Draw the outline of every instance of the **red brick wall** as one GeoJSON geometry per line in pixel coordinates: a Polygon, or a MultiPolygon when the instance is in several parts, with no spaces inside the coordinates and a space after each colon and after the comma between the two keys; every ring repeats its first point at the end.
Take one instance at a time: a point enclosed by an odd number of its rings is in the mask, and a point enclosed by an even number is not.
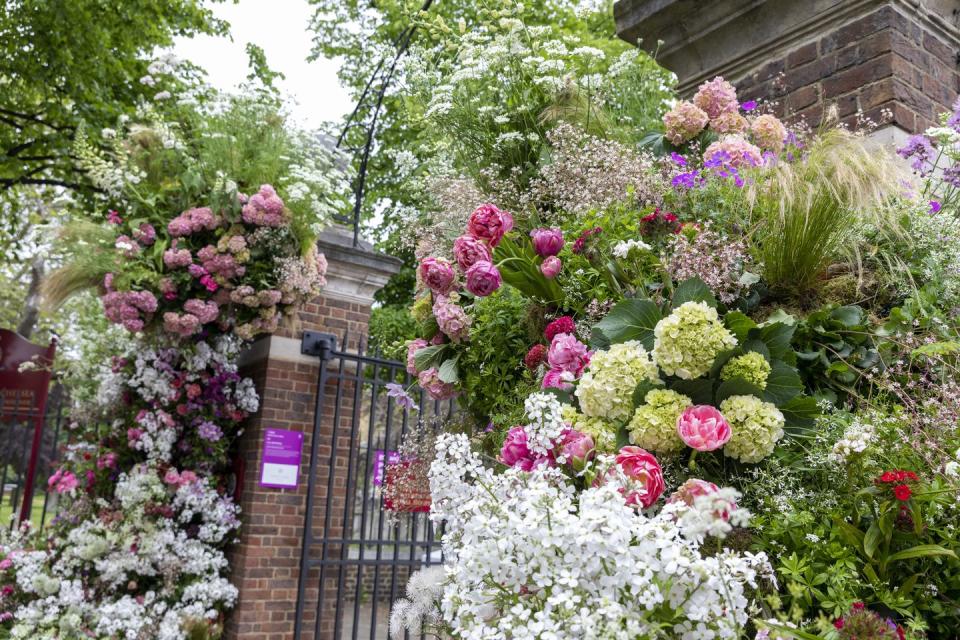
{"type": "Polygon", "coordinates": [[[931,125],[939,112],[949,110],[960,89],[957,52],[917,22],[889,5],[831,31],[827,31],[817,39],[797,47],[736,82],[741,100],[764,99],[777,101],[779,115],[793,119],[803,118],[812,126],[818,125],[827,106],[835,103],[842,119],[852,126],[858,110],[879,123],[881,109],[892,111],[893,123],[908,131],[917,132],[931,125]]]}

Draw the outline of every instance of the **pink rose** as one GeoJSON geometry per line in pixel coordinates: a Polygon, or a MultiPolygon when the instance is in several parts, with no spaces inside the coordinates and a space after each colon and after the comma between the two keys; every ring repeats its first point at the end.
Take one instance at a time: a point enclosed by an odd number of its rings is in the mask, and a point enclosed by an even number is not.
{"type": "Polygon", "coordinates": [[[481,261],[492,262],[492,256],[488,247],[481,241],[470,235],[464,235],[457,238],[454,242],[453,249],[455,258],[460,268],[466,271],[474,264],[481,261]]]}
{"type": "Polygon", "coordinates": [[[466,273],[466,289],[478,297],[484,297],[489,295],[498,289],[501,285],[501,277],[499,272],[495,266],[490,262],[486,261],[478,261],[469,268],[466,273]]]}
{"type": "Polygon", "coordinates": [[[550,280],[554,279],[560,272],[562,268],[562,263],[560,259],[555,256],[551,256],[546,258],[540,266],[540,270],[544,277],[550,280]]]}
{"type": "Polygon", "coordinates": [[[634,446],[624,446],[614,460],[630,481],[629,485],[621,489],[628,505],[635,505],[639,504],[646,508],[650,507],[660,496],[666,490],[661,468],[655,457],[644,449],[634,446]]]}
{"type": "Polygon", "coordinates": [[[406,369],[410,375],[416,375],[419,373],[416,368],[415,363],[415,352],[428,346],[428,341],[418,338],[409,343],[407,348],[406,369]]]}
{"type": "Polygon", "coordinates": [[[689,446],[698,451],[704,452],[716,450],[723,446],[731,437],[731,428],[723,416],[715,407],[708,405],[695,405],[687,408],[679,418],[677,424],[677,430],[682,440],[689,446]]]}
{"type": "Polygon", "coordinates": [[[560,453],[565,459],[565,463],[578,472],[582,470],[586,464],[595,454],[595,444],[591,436],[573,429],[565,429],[562,433],[558,443],[560,453]]]}
{"type": "Polygon", "coordinates": [[[539,256],[544,257],[556,256],[564,246],[564,240],[562,231],[558,228],[539,228],[531,231],[530,235],[536,252],[539,256]]]}
{"type": "Polygon", "coordinates": [[[456,275],[450,263],[446,259],[429,257],[420,262],[419,272],[421,279],[427,287],[436,293],[445,295],[453,289],[456,275]]]}
{"type": "Polygon", "coordinates": [[[515,467],[527,472],[542,464],[549,464],[549,458],[532,454],[528,449],[526,431],[520,426],[514,426],[509,431],[504,441],[498,460],[507,466],[515,467]]]}
{"type": "Polygon", "coordinates": [[[467,227],[468,233],[475,238],[486,241],[492,247],[496,247],[504,235],[512,229],[514,222],[512,216],[507,212],[502,211],[492,204],[482,204],[471,215],[467,227]]]}
{"type": "Polygon", "coordinates": [[[552,369],[568,372],[579,378],[583,370],[589,363],[590,353],[587,347],[571,334],[561,333],[554,336],[547,354],[547,360],[552,369]]]}

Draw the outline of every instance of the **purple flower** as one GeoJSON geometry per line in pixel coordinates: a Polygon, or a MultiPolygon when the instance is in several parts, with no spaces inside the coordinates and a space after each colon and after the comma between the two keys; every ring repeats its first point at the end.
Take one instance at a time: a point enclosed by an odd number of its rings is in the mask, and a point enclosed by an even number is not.
{"type": "Polygon", "coordinates": [[[953,105],[953,112],[947,122],[948,126],[952,127],[956,131],[960,132],[960,98],[959,96],[953,105]]]}
{"type": "Polygon", "coordinates": [[[922,176],[928,175],[933,167],[931,160],[934,155],[934,149],[930,139],[921,134],[910,136],[905,145],[897,150],[897,154],[906,159],[912,159],[911,164],[912,169],[922,176]]]}
{"type": "Polygon", "coordinates": [[[546,258],[540,267],[541,272],[545,278],[552,280],[554,278],[558,275],[562,268],[562,263],[560,259],[555,256],[551,256],[546,258]]]}
{"type": "Polygon", "coordinates": [[[222,431],[219,426],[209,421],[203,421],[198,428],[198,433],[201,438],[208,441],[215,442],[221,439],[222,435],[222,431]]]}
{"type": "Polygon", "coordinates": [[[385,386],[388,392],[388,397],[394,398],[398,406],[416,411],[419,410],[413,397],[405,390],[403,386],[397,383],[387,383],[385,386]]]}
{"type": "Polygon", "coordinates": [[[750,100],[743,102],[740,106],[743,111],[748,112],[753,111],[757,106],[757,102],[754,100],[750,100]]]}
{"type": "Polygon", "coordinates": [[[942,180],[954,188],[960,188],[960,163],[959,163],[944,169],[943,173],[942,180]]]}
{"type": "Polygon", "coordinates": [[[687,166],[687,160],[683,156],[676,152],[670,152],[670,156],[674,163],[675,163],[679,166],[687,166]]]}
{"type": "Polygon", "coordinates": [[[939,213],[942,208],[941,203],[935,200],[929,201],[930,213],[933,214],[939,213]]]}
{"type": "Polygon", "coordinates": [[[698,185],[699,179],[699,172],[695,170],[689,172],[681,173],[675,176],[672,180],[672,184],[674,188],[683,189],[691,189],[698,185]]]}
{"type": "Polygon", "coordinates": [[[495,266],[490,262],[486,261],[478,261],[466,271],[466,287],[468,291],[478,297],[485,297],[491,294],[501,286],[501,277],[499,272],[495,266]]]}
{"type": "Polygon", "coordinates": [[[563,232],[558,228],[537,228],[530,232],[535,251],[540,257],[548,257],[557,255],[564,246],[563,232]]]}
{"type": "Polygon", "coordinates": [[[107,216],[107,221],[112,224],[118,225],[122,223],[122,219],[117,211],[113,210],[109,210],[107,216]]]}

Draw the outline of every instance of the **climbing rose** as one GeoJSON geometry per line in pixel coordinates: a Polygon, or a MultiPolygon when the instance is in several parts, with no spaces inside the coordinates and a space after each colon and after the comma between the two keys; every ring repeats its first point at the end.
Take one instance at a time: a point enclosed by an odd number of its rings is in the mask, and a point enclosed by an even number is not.
{"type": "Polygon", "coordinates": [[[530,232],[535,252],[542,257],[548,257],[557,255],[563,247],[564,243],[563,234],[559,228],[537,228],[530,232]]]}
{"type": "Polygon", "coordinates": [[[468,233],[475,238],[486,241],[492,247],[496,247],[504,235],[512,229],[514,222],[512,216],[508,212],[502,211],[492,204],[482,204],[471,215],[467,227],[468,233]]]}
{"type": "Polygon", "coordinates": [[[486,261],[478,261],[466,271],[466,289],[478,297],[486,297],[501,287],[501,277],[499,272],[495,266],[490,262],[486,261]]]}
{"type": "Polygon", "coordinates": [[[715,407],[708,405],[696,405],[686,409],[677,421],[677,430],[683,442],[695,450],[703,452],[716,450],[724,445],[731,437],[731,428],[723,416],[715,407]]]}
{"type": "Polygon", "coordinates": [[[453,248],[455,259],[462,270],[466,271],[474,264],[481,261],[492,262],[492,257],[489,248],[482,242],[476,238],[470,235],[464,235],[457,238],[454,242],[453,248]]]}
{"type": "Polygon", "coordinates": [[[447,260],[440,258],[428,257],[421,261],[419,269],[421,280],[435,293],[444,295],[450,292],[454,288],[455,273],[451,265],[447,260]]]}

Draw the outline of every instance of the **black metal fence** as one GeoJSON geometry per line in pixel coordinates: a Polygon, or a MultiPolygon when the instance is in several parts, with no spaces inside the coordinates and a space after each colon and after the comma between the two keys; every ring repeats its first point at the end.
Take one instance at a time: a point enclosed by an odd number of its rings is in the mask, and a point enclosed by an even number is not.
{"type": "MultiPolygon", "coordinates": [[[[34,431],[36,412],[31,403],[20,398],[16,392],[0,393],[0,526],[15,528],[22,509],[26,489],[27,475],[34,431]]],[[[34,528],[43,528],[56,514],[59,495],[48,490],[47,479],[55,472],[62,448],[67,444],[70,434],[65,424],[68,405],[67,394],[62,386],[54,384],[51,388],[44,413],[42,434],[32,495],[29,520],[34,528]]]]}
{"type": "Polygon", "coordinates": [[[399,451],[402,440],[413,432],[430,434],[439,420],[451,417],[457,408],[452,401],[432,401],[405,369],[405,364],[365,352],[362,339],[350,350],[333,335],[305,332],[301,351],[319,357],[320,365],[310,457],[308,492],[295,628],[295,640],[387,639],[390,603],[404,595],[407,577],[421,567],[442,562],[437,534],[424,511],[415,511],[416,499],[400,506],[402,512],[384,510],[384,491],[390,483],[389,467],[410,460],[399,451]],[[400,384],[409,391],[417,408],[408,408],[386,389],[389,383],[400,384]]]}

